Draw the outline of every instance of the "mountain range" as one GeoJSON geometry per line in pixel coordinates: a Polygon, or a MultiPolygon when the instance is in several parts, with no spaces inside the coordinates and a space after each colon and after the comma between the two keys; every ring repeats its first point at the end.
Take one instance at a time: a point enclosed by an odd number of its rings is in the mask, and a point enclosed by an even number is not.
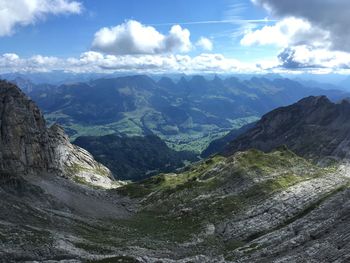
{"type": "Polygon", "coordinates": [[[43,111],[48,123],[60,123],[73,140],[80,136],[98,136],[116,133],[129,136],[142,136],[152,134],[162,138],[172,149],[194,151],[199,153],[205,149],[211,141],[221,137],[230,131],[251,122],[257,121],[262,115],[275,108],[293,103],[304,97],[312,95],[327,95],[333,102],[350,95],[346,92],[337,90],[326,90],[319,88],[309,88],[295,81],[281,78],[265,78],[253,77],[249,79],[240,79],[232,77],[224,79],[217,77],[209,80],[201,76],[194,76],[190,78],[182,77],[177,81],[164,77],[156,81],[146,76],[140,75],[114,78],[93,80],[89,82],[66,84],[58,86],[45,84],[36,85],[22,79],[15,80],[25,93],[33,99],[43,111]]]}
{"type": "Polygon", "coordinates": [[[322,96],[305,98],[292,105],[276,109],[266,114],[257,122],[240,133],[218,154],[187,166],[173,173],[163,173],[139,182],[122,182],[114,180],[106,167],[94,160],[88,152],[71,144],[61,128],[57,125],[47,128],[43,116],[37,106],[15,86],[6,82],[0,82],[0,199],[0,262],[44,262],[182,262],[347,262],[350,257],[349,233],[350,213],[349,167],[347,149],[348,110],[350,105],[347,100],[335,103],[322,96]]]}

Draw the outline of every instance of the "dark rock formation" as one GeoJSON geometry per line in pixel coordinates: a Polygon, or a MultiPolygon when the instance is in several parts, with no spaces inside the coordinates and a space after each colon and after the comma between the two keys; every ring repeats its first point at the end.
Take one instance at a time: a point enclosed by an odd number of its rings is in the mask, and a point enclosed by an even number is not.
{"type": "Polygon", "coordinates": [[[279,146],[284,145],[299,155],[309,159],[318,160],[328,157],[341,159],[350,157],[350,104],[346,99],[338,103],[333,103],[324,95],[319,97],[310,97],[303,99],[292,105],[276,109],[265,115],[262,118],[254,127],[231,142],[224,150],[224,155],[230,155],[237,151],[241,151],[253,148],[267,152],[279,146]]]}
{"type": "Polygon", "coordinates": [[[62,128],[56,125],[47,128],[45,121],[38,107],[21,92],[15,85],[2,81],[0,81],[0,170],[9,173],[13,173],[17,174],[21,173],[28,174],[48,172],[70,177],[74,179],[80,178],[88,183],[94,184],[102,186],[107,186],[112,184],[112,179],[110,171],[102,165],[96,162],[90,154],[84,150],[70,143],[62,128]]]}
{"type": "Polygon", "coordinates": [[[0,82],[0,128],[0,164],[1,170],[12,172],[27,172],[34,169],[44,169],[55,168],[53,156],[55,151],[51,146],[50,132],[46,128],[44,119],[40,111],[33,102],[28,99],[16,86],[5,82],[0,82]]]}

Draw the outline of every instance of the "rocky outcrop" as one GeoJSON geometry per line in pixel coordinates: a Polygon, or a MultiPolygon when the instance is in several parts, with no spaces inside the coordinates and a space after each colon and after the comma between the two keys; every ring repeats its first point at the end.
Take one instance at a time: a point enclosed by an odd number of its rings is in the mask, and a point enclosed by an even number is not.
{"type": "Polygon", "coordinates": [[[228,145],[223,152],[228,156],[236,152],[254,148],[267,152],[279,146],[284,145],[297,154],[310,159],[319,161],[330,158],[343,159],[350,159],[350,104],[346,99],[338,103],[333,103],[325,96],[319,97],[310,97],[303,99],[292,105],[276,109],[265,115],[262,118],[255,126],[245,133],[239,136],[228,145]]]}
{"type": "Polygon", "coordinates": [[[56,125],[47,128],[44,118],[38,107],[19,90],[15,85],[2,81],[0,81],[0,171],[15,174],[29,174],[47,172],[58,174],[72,179],[79,182],[104,187],[110,188],[115,185],[110,172],[107,168],[96,162],[88,152],[70,143],[62,128],[56,125]]]}
{"type": "Polygon", "coordinates": [[[66,135],[61,127],[57,125],[50,126],[49,133],[53,147],[54,157],[53,162],[55,169],[59,169],[59,173],[73,178],[76,182],[88,184],[94,186],[99,186],[105,188],[113,188],[118,186],[122,183],[114,181],[112,174],[108,168],[96,161],[90,153],[84,149],[70,143],[68,136],[66,135]]]}
{"type": "Polygon", "coordinates": [[[32,171],[38,169],[50,169],[53,162],[53,150],[50,146],[50,138],[49,133],[46,127],[44,119],[39,110],[32,101],[31,101],[15,86],[5,82],[0,82],[0,143],[1,147],[0,156],[0,169],[6,171],[19,173],[32,171]]]}

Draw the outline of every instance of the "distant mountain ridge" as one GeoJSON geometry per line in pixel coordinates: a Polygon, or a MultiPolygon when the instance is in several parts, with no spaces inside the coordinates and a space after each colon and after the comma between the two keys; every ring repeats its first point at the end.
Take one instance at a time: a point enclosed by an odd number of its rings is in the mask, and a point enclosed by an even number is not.
{"type": "Polygon", "coordinates": [[[106,79],[98,79],[84,83],[67,84],[59,86],[40,85],[25,90],[44,112],[47,120],[51,123],[57,122],[64,126],[71,137],[105,135],[115,133],[125,134],[129,136],[154,134],[165,140],[168,145],[175,149],[182,150],[193,150],[200,152],[214,139],[221,137],[231,130],[257,120],[260,116],[277,107],[291,104],[304,97],[312,95],[326,95],[335,101],[350,95],[343,91],[308,88],[295,81],[278,78],[264,78],[254,77],[248,80],[242,80],[232,77],[225,79],[216,78],[209,80],[201,76],[195,76],[191,78],[181,78],[176,82],[169,78],[164,77],[157,81],[143,75],[106,79]]]}

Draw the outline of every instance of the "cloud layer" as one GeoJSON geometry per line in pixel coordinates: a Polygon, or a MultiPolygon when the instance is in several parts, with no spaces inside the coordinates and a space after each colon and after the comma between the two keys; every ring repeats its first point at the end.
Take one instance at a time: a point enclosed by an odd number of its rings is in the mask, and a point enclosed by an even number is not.
{"type": "Polygon", "coordinates": [[[168,72],[203,73],[213,73],[246,72],[256,70],[255,66],[242,63],[237,60],[226,58],[220,54],[202,54],[197,56],[164,54],[165,55],[121,55],[117,56],[113,55],[105,55],[98,52],[90,51],[82,54],[77,58],[72,58],[62,59],[54,57],[47,57],[38,55],[28,58],[21,58],[16,54],[11,53],[0,55],[0,73],[17,72],[48,72],[56,70],[79,73],[110,73],[119,71],[124,72],[159,73],[168,72]]]}
{"type": "Polygon", "coordinates": [[[327,42],[329,38],[329,33],[325,31],[318,28],[314,28],[308,21],[303,20],[299,18],[290,17],[282,20],[278,22],[274,25],[268,26],[264,26],[263,28],[255,30],[248,30],[244,36],[241,40],[241,44],[245,46],[258,45],[274,45],[280,47],[284,47],[300,45],[310,45],[316,47],[323,47],[327,42]]]}
{"type": "Polygon", "coordinates": [[[68,0],[0,0],[0,36],[7,36],[13,34],[16,26],[26,26],[34,23],[50,14],[56,15],[63,14],[79,14],[82,10],[82,5],[80,2],[68,0]]]}
{"type": "Polygon", "coordinates": [[[340,51],[350,52],[350,26],[349,28],[350,18],[349,14],[350,6],[350,1],[346,0],[295,0],[291,1],[285,0],[252,0],[255,4],[260,5],[269,11],[271,15],[281,18],[294,17],[302,19],[309,22],[314,29],[321,29],[329,33],[330,49],[340,51]]]}
{"type": "Polygon", "coordinates": [[[284,0],[252,0],[253,3],[266,9],[270,15],[281,20],[273,25],[247,31],[241,40],[241,44],[245,46],[260,45],[273,45],[282,49],[279,54],[280,66],[286,69],[323,69],[336,70],[348,69],[350,64],[350,27],[348,26],[350,22],[349,9],[350,11],[350,1],[346,0],[339,0],[335,1],[329,0],[296,0],[292,1],[284,0]]]}
{"type": "Polygon", "coordinates": [[[164,35],[159,32],[152,26],[146,26],[135,20],[129,20],[122,24],[109,28],[105,27],[96,32],[94,38],[92,45],[93,50],[109,54],[117,55],[138,54],[161,54],[175,52],[189,52],[192,46],[190,39],[190,34],[189,30],[185,29],[178,25],[172,26],[168,34],[164,35]]]}
{"type": "Polygon", "coordinates": [[[289,73],[293,71],[315,73],[327,73],[331,72],[346,73],[350,73],[350,54],[338,51],[330,51],[322,49],[312,49],[307,46],[298,46],[284,49],[279,55],[279,59],[274,59],[252,63],[245,63],[233,58],[227,58],[221,54],[205,53],[195,56],[177,54],[139,55],[108,55],[93,51],[84,52],[78,57],[61,58],[38,55],[27,58],[23,58],[13,53],[9,53],[0,55],[0,74],[15,72],[27,73],[61,71],[75,73],[112,73],[116,72],[143,73],[184,73],[189,74],[216,73],[221,74],[228,73],[267,73],[271,72],[280,73],[289,73]]]}
{"type": "Polygon", "coordinates": [[[306,45],[300,45],[298,46],[292,47],[284,49],[279,55],[279,58],[282,63],[281,67],[282,66],[287,69],[305,69],[320,68],[327,69],[333,71],[341,70],[346,69],[350,69],[350,53],[339,51],[330,51],[327,49],[320,48],[316,49],[306,45]]]}

